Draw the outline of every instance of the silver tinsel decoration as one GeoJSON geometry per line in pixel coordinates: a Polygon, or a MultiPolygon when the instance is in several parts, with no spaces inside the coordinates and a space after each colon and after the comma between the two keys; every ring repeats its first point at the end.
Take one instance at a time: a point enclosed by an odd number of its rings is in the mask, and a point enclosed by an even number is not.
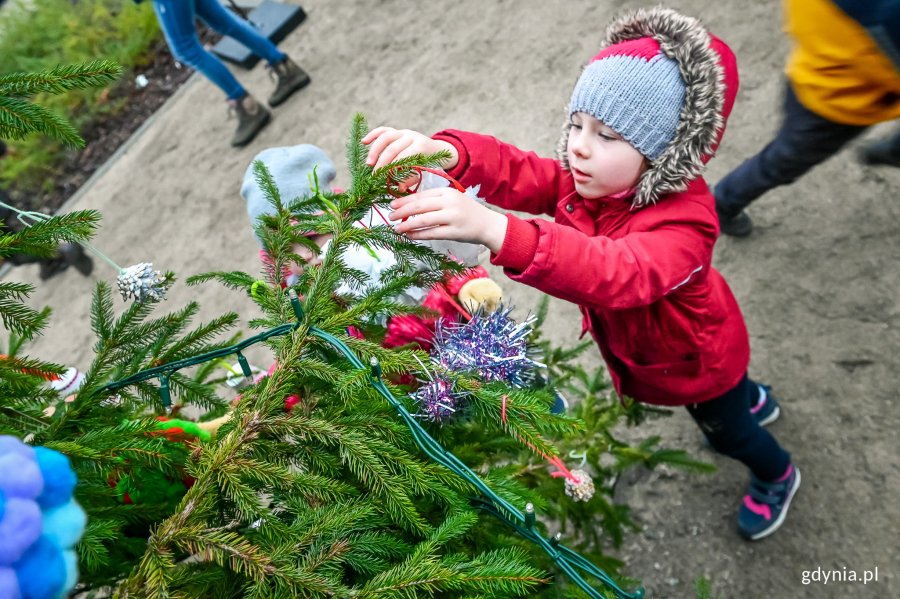
{"type": "Polygon", "coordinates": [[[420,408],[417,416],[439,423],[445,422],[453,417],[459,409],[459,401],[463,395],[454,392],[452,382],[439,377],[426,382],[417,390],[410,394],[418,404],[420,408]]]}
{"type": "Polygon", "coordinates": [[[164,280],[161,276],[159,271],[154,271],[152,263],[141,263],[123,269],[117,278],[118,288],[124,300],[128,301],[132,298],[138,302],[165,300],[165,293],[164,280]]]}
{"type": "Polygon", "coordinates": [[[582,501],[587,502],[592,498],[595,492],[594,484],[589,474],[585,470],[577,469],[570,472],[580,482],[576,483],[568,478],[565,482],[565,492],[568,496],[572,497],[574,501],[582,501]]]}
{"type": "Polygon", "coordinates": [[[448,369],[458,372],[474,372],[487,381],[504,381],[518,388],[526,387],[534,376],[534,370],[546,366],[530,357],[527,339],[532,331],[531,326],[537,318],[531,317],[521,324],[515,322],[510,316],[512,308],[501,306],[492,313],[476,312],[468,322],[461,323],[442,319],[436,323],[433,346],[431,353],[432,360],[448,369]]]}

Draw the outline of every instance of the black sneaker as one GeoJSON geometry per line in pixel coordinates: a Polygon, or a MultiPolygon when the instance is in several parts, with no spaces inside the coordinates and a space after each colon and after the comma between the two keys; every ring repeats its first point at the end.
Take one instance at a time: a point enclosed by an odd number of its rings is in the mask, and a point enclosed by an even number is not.
{"type": "Polygon", "coordinates": [[[862,163],[870,165],[884,165],[900,167],[900,156],[897,152],[898,140],[891,138],[886,138],[866,146],[862,147],[859,153],[859,158],[862,163]]]}
{"type": "Polygon", "coordinates": [[[58,255],[52,258],[48,258],[41,260],[40,264],[39,275],[40,280],[45,281],[62,272],[68,268],[69,264],[64,257],[58,254],[58,255]]]}
{"type": "Polygon", "coordinates": [[[728,216],[717,208],[716,212],[719,218],[720,228],[721,233],[727,235],[735,237],[745,237],[750,235],[753,229],[753,223],[751,218],[743,210],[733,216],[728,216]]]}
{"type": "Polygon", "coordinates": [[[88,276],[92,272],[94,264],[92,258],[86,254],[84,248],[80,245],[76,243],[64,243],[59,248],[59,253],[67,263],[75,268],[78,272],[84,276],[88,276]]]}

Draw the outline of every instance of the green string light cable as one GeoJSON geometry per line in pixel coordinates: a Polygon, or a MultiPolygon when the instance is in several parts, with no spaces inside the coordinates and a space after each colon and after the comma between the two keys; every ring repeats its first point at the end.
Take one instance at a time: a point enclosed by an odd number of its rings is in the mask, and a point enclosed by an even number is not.
{"type": "MultiPolygon", "coordinates": [[[[409,428],[415,442],[428,457],[446,467],[478,490],[482,496],[471,500],[474,506],[493,515],[523,537],[541,548],[574,583],[593,599],[603,599],[604,595],[590,585],[578,570],[599,580],[611,590],[618,599],[643,599],[645,590],[641,587],[630,593],[619,587],[609,575],[575,551],[560,544],[560,533],[548,540],[535,529],[536,517],[532,503],[527,504],[524,513],[494,492],[469,468],[454,455],[442,447],[417,421],[391,392],[382,380],[382,371],[377,358],[373,357],[369,366],[368,381],[396,410],[409,428]]],[[[168,388],[168,377],[177,370],[236,354],[244,376],[250,378],[252,374],[249,366],[241,351],[247,347],[276,336],[287,334],[299,327],[304,318],[304,312],[295,291],[289,289],[289,300],[298,322],[278,326],[231,346],[143,371],[105,386],[103,390],[111,392],[151,378],[160,379],[160,394],[165,410],[171,413],[171,399],[168,388]]],[[[367,368],[356,354],[338,337],[314,327],[309,327],[309,333],[325,341],[344,356],[356,369],[367,368]]]]}

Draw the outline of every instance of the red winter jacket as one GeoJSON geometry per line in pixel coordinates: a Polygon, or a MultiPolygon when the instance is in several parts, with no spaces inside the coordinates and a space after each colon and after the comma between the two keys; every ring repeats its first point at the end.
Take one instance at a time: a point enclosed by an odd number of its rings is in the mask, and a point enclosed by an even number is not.
{"type": "MultiPolygon", "coordinates": [[[[657,203],[634,208],[630,198],[586,200],[577,194],[567,164],[523,151],[488,136],[450,130],[434,135],[453,144],[459,153],[459,164],[449,173],[466,186],[481,184],[480,195],[492,204],[507,209],[554,216],[554,223],[543,219],[523,220],[509,213],[507,234],[500,252],[492,257],[492,263],[503,266],[508,277],[580,306],[583,316],[583,332],[589,331],[599,345],[618,394],[651,404],[680,405],[710,400],[734,388],[746,372],[749,360],[749,341],[742,314],[725,280],[711,265],[713,248],[719,232],[713,197],[702,177],[693,178],[684,191],[662,195],[657,203]]],[[[711,38],[716,60],[724,71],[725,87],[721,115],[728,116],[738,87],[734,57],[720,40],[711,38]]],[[[719,126],[707,149],[713,150],[723,132],[719,126]]]]}

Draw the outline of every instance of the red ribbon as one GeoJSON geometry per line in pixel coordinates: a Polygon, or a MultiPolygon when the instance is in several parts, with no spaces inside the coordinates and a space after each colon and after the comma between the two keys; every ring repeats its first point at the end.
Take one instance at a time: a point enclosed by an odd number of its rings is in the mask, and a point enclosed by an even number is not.
{"type": "MultiPolygon", "coordinates": [[[[558,469],[557,471],[551,472],[551,476],[555,478],[563,477],[575,484],[580,484],[580,479],[573,474],[565,465],[563,461],[557,456],[549,456],[536,448],[528,441],[523,438],[513,431],[512,434],[517,440],[525,445],[535,453],[539,455],[550,464],[558,469]]],[[[505,428],[507,424],[507,409],[508,395],[503,395],[501,401],[501,421],[505,428]]]]}
{"type": "Polygon", "coordinates": [[[388,171],[387,176],[387,190],[389,194],[396,198],[404,197],[406,195],[416,193],[421,182],[422,178],[422,172],[427,172],[436,175],[449,181],[452,187],[461,193],[465,193],[465,189],[457,180],[440,170],[421,166],[403,167],[395,166],[388,171]],[[397,181],[396,176],[396,171],[402,168],[408,168],[416,173],[418,180],[404,190],[399,189],[402,181],[397,181]]]}

